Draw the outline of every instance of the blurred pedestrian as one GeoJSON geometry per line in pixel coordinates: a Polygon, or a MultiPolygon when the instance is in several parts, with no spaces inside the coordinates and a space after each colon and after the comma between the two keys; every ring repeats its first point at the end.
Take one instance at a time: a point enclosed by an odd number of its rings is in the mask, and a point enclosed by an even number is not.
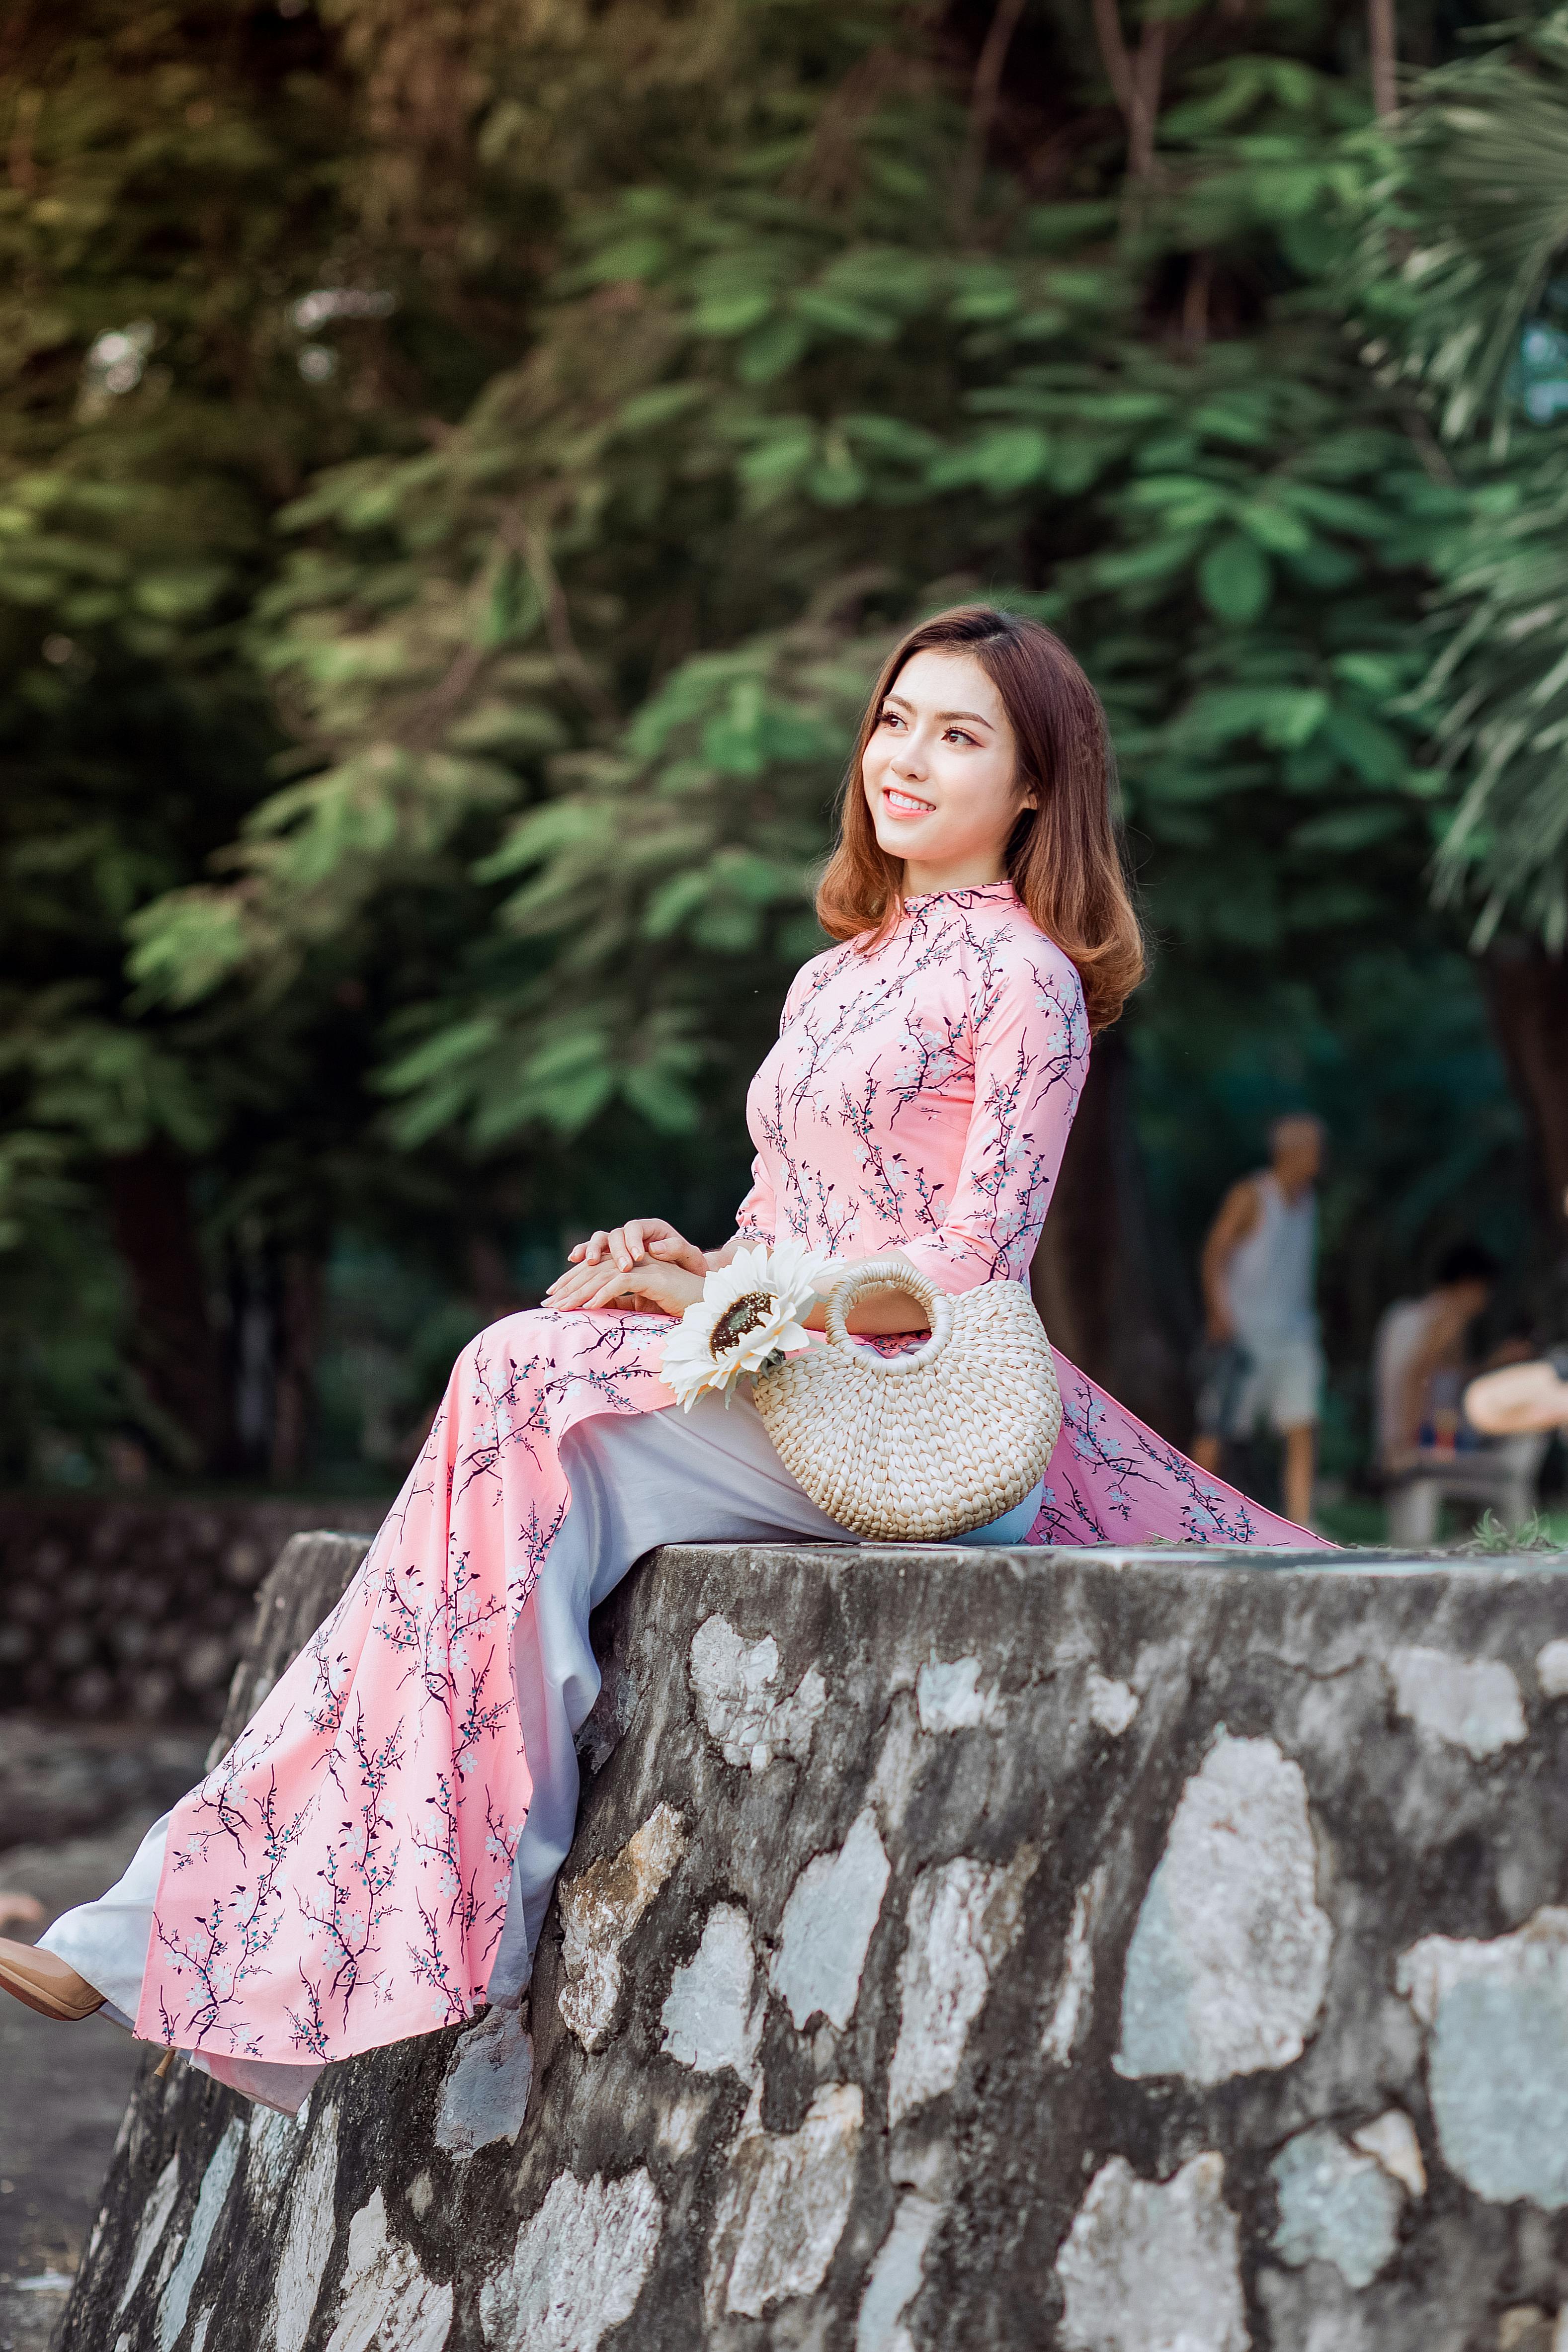
{"type": "Polygon", "coordinates": [[[1495,1257],[1474,1240],[1462,1240],[1449,1248],[1438,1265],[1434,1284],[1422,1297],[1394,1301],[1380,1318],[1373,1347],[1373,1384],[1378,1461],[1384,1473],[1399,1475],[1426,1452],[1454,1453],[1464,1436],[1461,1397],[1465,1383],[1467,1342],[1471,1328],[1491,1300],[1500,1269],[1495,1257]]]}
{"type": "MultiPolygon", "coordinates": [[[[1490,1436],[1514,1436],[1568,1429],[1568,1345],[1559,1345],[1532,1360],[1482,1372],[1466,1390],[1463,1402],[1466,1415],[1476,1428],[1490,1436]]],[[[1563,1215],[1568,1218],[1568,1192],[1565,1189],[1563,1202],[1563,1215]]]]}
{"type": "Polygon", "coordinates": [[[1284,1441],[1283,1506],[1286,1517],[1302,1525],[1310,1522],[1323,1363],[1315,1307],[1316,1181],[1321,1168],[1326,1130],[1315,1115],[1295,1112],[1275,1121],[1269,1132],[1270,1165],[1237,1181],[1226,1197],[1206,1240],[1202,1263],[1206,1341],[1200,1379],[1195,1459],[1206,1470],[1218,1471],[1225,1444],[1244,1440],[1264,1420],[1284,1441]]]}

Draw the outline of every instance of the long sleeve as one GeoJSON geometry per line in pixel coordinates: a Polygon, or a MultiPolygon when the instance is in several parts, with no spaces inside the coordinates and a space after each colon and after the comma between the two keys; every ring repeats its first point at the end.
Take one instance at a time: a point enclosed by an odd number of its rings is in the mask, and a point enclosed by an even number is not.
{"type": "MultiPolygon", "coordinates": [[[[778,1237],[778,1206],[773,1183],[763,1150],[759,1150],[752,1160],[752,1185],[736,1213],[736,1233],[751,1244],[761,1241],[771,1246],[778,1237]]],[[[802,968],[791,982],[781,1011],[779,1031],[781,1037],[803,998],[810,993],[813,975],[826,960],[818,957],[802,968]]],[[[777,1150],[782,1148],[783,1137],[775,1115],[773,1121],[753,1104],[749,1106],[752,1113],[753,1139],[777,1150]]]]}
{"type": "Polygon", "coordinates": [[[772,1182],[763,1156],[760,1152],[752,1160],[752,1183],[736,1213],[736,1231],[749,1243],[764,1242],[771,1245],[776,1238],[776,1202],[772,1182]]]}
{"type": "Polygon", "coordinates": [[[1022,953],[999,985],[986,974],[972,1001],[970,1033],[973,1059],[973,1102],[958,1177],[936,1232],[900,1244],[903,1253],[944,1290],[958,1293],[995,1278],[1025,1280],[1037,1242],[1089,1065],[1089,1033],[1081,987],[1073,968],[1043,940],[1036,951],[1022,953]]]}

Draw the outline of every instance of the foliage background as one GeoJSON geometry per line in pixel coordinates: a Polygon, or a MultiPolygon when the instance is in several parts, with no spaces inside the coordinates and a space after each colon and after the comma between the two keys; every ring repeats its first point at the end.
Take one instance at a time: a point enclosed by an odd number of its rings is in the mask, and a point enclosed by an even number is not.
{"type": "Polygon", "coordinates": [[[1495,170],[1451,128],[1531,96],[1545,149],[1559,133],[1555,18],[1510,30],[1479,6],[1402,11],[1405,113],[1373,121],[1364,16],[1335,0],[544,0],[394,11],[378,0],[19,3],[0,35],[5,310],[0,418],[0,1465],[6,1477],[393,1480],[453,1348],[483,1318],[537,1294],[567,1240],[600,1219],[651,1207],[717,1239],[745,1182],[741,1101],[792,969],[816,943],[808,898],[857,707],[889,637],[921,609],[985,593],[1061,626],[1106,696],[1156,971],[1103,1048],[1037,1279],[1057,1335],[1149,1417],[1183,1434],[1202,1229],[1278,1109],[1310,1103],[1331,1125],[1323,1299],[1334,1377],[1330,1465],[1346,1478],[1365,1460],[1365,1359],[1375,1317],[1464,1232],[1508,1261],[1497,1328],[1546,1314],[1568,1085],[1547,1049],[1561,969],[1564,838],[1553,739],[1498,759],[1519,681],[1495,662],[1563,501],[1551,225],[1513,222],[1515,309],[1474,323],[1496,270],[1495,170]]]}

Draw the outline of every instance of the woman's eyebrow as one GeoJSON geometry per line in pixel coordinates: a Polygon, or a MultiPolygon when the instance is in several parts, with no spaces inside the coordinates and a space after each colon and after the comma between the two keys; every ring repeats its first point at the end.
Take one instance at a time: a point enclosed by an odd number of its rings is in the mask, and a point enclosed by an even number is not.
{"type": "MultiPolygon", "coordinates": [[[[941,722],[959,719],[977,723],[994,730],[994,723],[982,714],[965,710],[950,710],[932,714],[941,722]]],[[[901,709],[913,712],[914,707],[907,699],[893,693],[889,693],[883,698],[884,704],[897,703],[901,709]]]]}

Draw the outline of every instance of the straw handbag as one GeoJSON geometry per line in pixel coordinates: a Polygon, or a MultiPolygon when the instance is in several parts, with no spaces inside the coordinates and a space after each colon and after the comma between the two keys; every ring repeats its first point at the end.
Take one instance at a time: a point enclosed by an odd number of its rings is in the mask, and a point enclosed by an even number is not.
{"type": "Polygon", "coordinates": [[[821,1508],[840,1525],[863,1537],[936,1542],[992,1522],[1022,1500],[1041,1477],[1060,1429],[1062,1409],[1050,1346],[1026,1286],[1000,1279],[952,1297],[897,1258],[864,1261],[833,1288],[825,1313],[829,1343],[786,1358],[753,1379],[753,1401],[782,1462],[821,1508]],[[844,1318],[863,1294],[889,1289],[905,1291],[925,1307],[931,1336],[911,1353],[885,1358],[851,1341],[844,1318]]]}

